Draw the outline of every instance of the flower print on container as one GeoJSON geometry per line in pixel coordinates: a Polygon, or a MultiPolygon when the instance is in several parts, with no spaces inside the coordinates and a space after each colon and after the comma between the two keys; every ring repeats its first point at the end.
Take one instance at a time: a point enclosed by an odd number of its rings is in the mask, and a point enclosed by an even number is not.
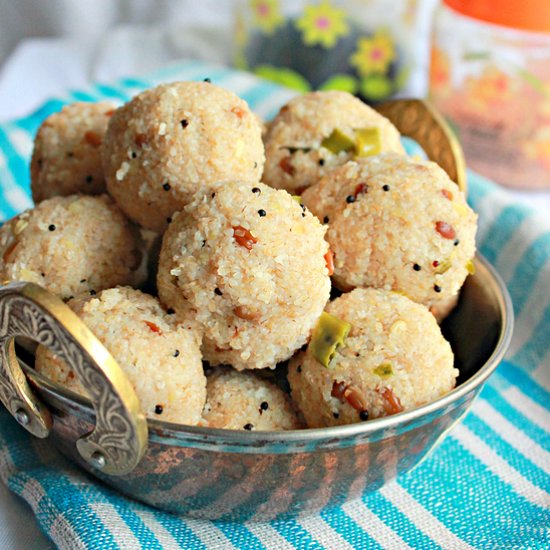
{"type": "Polygon", "coordinates": [[[471,105],[483,110],[494,107],[498,104],[505,103],[513,99],[517,90],[517,82],[513,80],[510,76],[495,66],[491,65],[485,67],[482,73],[479,77],[471,76],[466,79],[466,96],[467,100],[471,105]]]}
{"type": "Polygon", "coordinates": [[[391,37],[385,31],[379,30],[371,37],[360,38],[357,43],[357,49],[350,58],[350,64],[356,68],[358,72],[362,77],[366,77],[374,73],[386,73],[396,56],[395,46],[391,37]]]}
{"type": "Polygon", "coordinates": [[[267,64],[263,64],[254,68],[254,73],[263,78],[284,86],[297,90],[303,93],[307,92],[311,90],[311,86],[307,80],[301,75],[299,73],[288,68],[280,68],[267,64]]]}
{"type": "Polygon", "coordinates": [[[254,17],[254,21],[257,27],[262,30],[266,34],[270,35],[285,22],[281,12],[279,0],[250,0],[250,6],[254,17]]]}
{"type": "Polygon", "coordinates": [[[302,15],[295,23],[297,28],[301,31],[304,44],[308,46],[319,45],[327,49],[333,48],[340,38],[349,34],[349,26],[346,19],[346,13],[342,10],[333,7],[326,0],[317,5],[310,5],[306,6],[302,15]]]}

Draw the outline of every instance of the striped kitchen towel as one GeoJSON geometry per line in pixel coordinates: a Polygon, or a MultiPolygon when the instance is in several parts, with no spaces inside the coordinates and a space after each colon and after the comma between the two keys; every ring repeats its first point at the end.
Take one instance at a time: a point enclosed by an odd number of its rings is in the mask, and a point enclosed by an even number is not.
{"type": "MultiPolygon", "coordinates": [[[[9,488],[29,502],[43,531],[61,548],[148,548],[347,549],[357,548],[550,548],[550,221],[517,204],[509,194],[476,174],[469,174],[470,202],[479,215],[479,249],[501,274],[511,293],[517,321],[513,342],[506,359],[490,379],[468,415],[421,465],[377,492],[313,516],[262,523],[231,523],[193,520],[164,513],[125,498],[75,468],[45,442],[30,437],[3,409],[0,413],[0,475],[9,488]]],[[[6,219],[31,206],[28,168],[33,136],[43,119],[69,101],[111,99],[124,101],[139,91],[165,81],[211,79],[215,83],[237,92],[259,114],[268,119],[293,93],[244,73],[221,67],[191,62],[169,67],[145,78],[125,79],[111,85],[97,85],[48,102],[32,116],[0,126],[0,219],[6,219]]]]}

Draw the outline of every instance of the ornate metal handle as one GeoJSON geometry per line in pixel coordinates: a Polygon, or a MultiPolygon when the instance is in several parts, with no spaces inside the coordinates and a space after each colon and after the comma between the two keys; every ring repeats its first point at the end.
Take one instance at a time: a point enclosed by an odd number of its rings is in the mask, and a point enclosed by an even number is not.
{"type": "Polygon", "coordinates": [[[441,166],[466,195],[467,189],[467,183],[465,163],[462,148],[454,133],[439,112],[427,102],[419,99],[399,99],[380,104],[376,108],[378,112],[388,118],[398,129],[404,135],[416,140],[423,148],[429,158],[441,166]]]}
{"type": "Polygon", "coordinates": [[[39,286],[32,283],[12,283],[0,289],[0,399],[20,424],[37,437],[44,438],[48,436],[52,423],[50,414],[32,392],[16,357],[14,343],[14,336],[24,336],[46,346],[73,368],[77,377],[90,395],[96,414],[96,425],[94,430],[77,441],[78,452],[88,463],[107,474],[120,475],[130,473],[140,461],[147,444],[147,424],[136,395],[125,374],[105,348],[72,310],[59,299],[39,286]]]}

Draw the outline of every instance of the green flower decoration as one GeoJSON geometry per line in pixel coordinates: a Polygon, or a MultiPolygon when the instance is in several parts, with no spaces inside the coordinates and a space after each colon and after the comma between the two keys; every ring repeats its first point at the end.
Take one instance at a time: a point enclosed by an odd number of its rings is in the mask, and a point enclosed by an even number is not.
{"type": "Polygon", "coordinates": [[[356,79],[352,76],[344,74],[335,74],[321,85],[318,89],[323,91],[330,90],[336,90],[343,91],[347,92],[351,94],[355,94],[358,89],[358,83],[356,79]]]}
{"type": "Polygon", "coordinates": [[[360,91],[363,96],[369,100],[375,101],[379,101],[391,95],[393,91],[393,85],[390,79],[382,75],[372,75],[372,76],[362,79],[360,83],[360,91]]]}
{"type": "Polygon", "coordinates": [[[396,56],[395,48],[392,39],[384,32],[379,31],[372,37],[359,39],[357,43],[357,49],[350,59],[350,64],[355,67],[361,76],[366,77],[373,73],[386,73],[390,65],[396,56]]]}
{"type": "Polygon", "coordinates": [[[288,68],[279,68],[269,65],[260,65],[254,68],[254,73],[261,77],[281,85],[303,92],[307,92],[311,90],[311,87],[308,81],[298,73],[288,68]]]}
{"type": "Polygon", "coordinates": [[[254,16],[254,20],[257,26],[266,34],[271,35],[285,21],[281,13],[279,2],[278,0],[250,0],[250,6],[254,16]]]}
{"type": "Polygon", "coordinates": [[[326,0],[317,5],[309,5],[305,7],[303,15],[296,22],[296,27],[301,31],[304,44],[308,46],[313,46],[318,44],[327,49],[334,47],[340,37],[347,35],[349,31],[349,27],[346,20],[346,13],[342,10],[334,8],[326,0]]]}

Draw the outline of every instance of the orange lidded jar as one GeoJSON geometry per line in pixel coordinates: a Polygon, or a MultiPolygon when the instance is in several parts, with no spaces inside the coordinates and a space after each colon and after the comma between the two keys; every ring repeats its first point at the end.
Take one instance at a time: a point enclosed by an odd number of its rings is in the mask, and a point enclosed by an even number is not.
{"type": "Polygon", "coordinates": [[[468,165],[480,173],[510,187],[539,189],[550,188],[550,0],[443,0],[436,13],[431,56],[430,81],[430,97],[456,130],[463,145],[468,165]]]}

